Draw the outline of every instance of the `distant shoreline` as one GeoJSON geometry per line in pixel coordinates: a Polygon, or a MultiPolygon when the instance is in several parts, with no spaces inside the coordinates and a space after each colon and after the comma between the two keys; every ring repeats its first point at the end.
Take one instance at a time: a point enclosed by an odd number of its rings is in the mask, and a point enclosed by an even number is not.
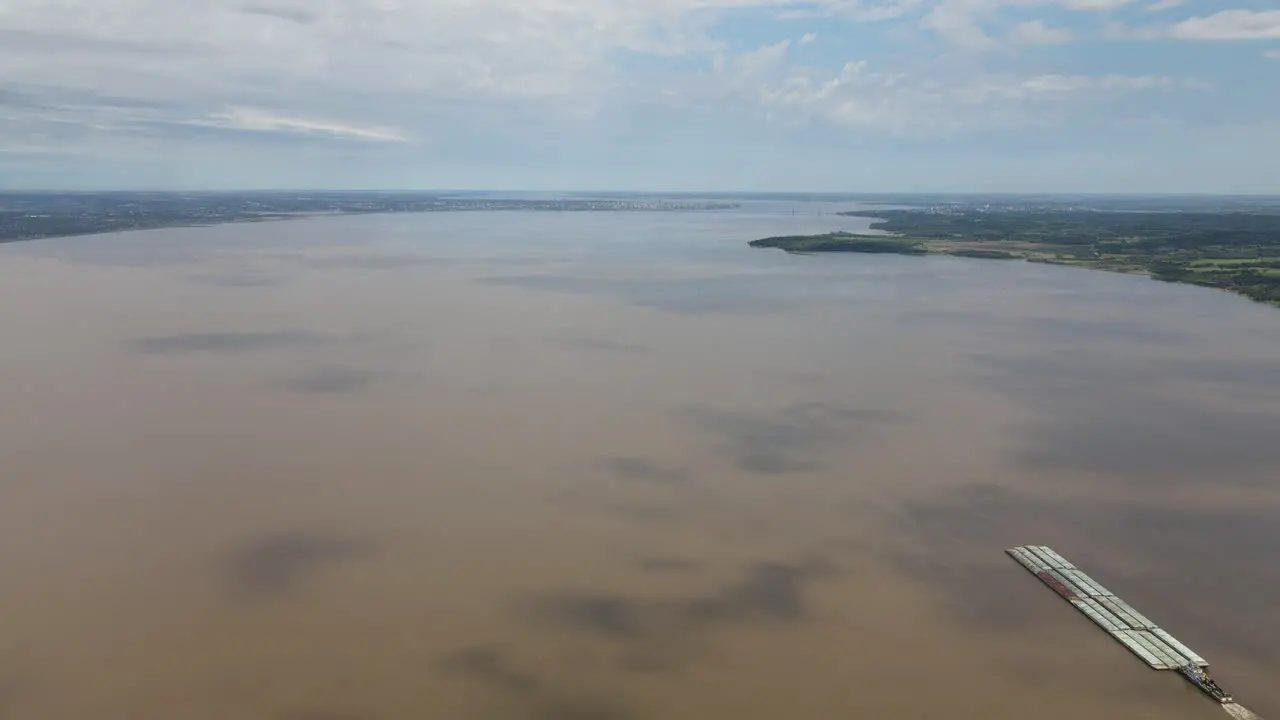
{"type": "Polygon", "coordinates": [[[40,235],[0,236],[0,244],[40,241],[62,238],[112,234],[127,232],[180,228],[214,227],[222,225],[285,221],[316,217],[353,215],[362,213],[340,212],[317,212],[313,213],[297,213],[255,217],[244,217],[230,218],[213,221],[184,221],[158,222],[154,224],[141,223],[127,226],[107,226],[99,228],[40,235]]]}
{"type": "Polygon", "coordinates": [[[0,194],[0,244],[131,231],[184,227],[201,227],[250,222],[268,222],[327,216],[477,211],[608,212],[662,212],[723,210],[741,207],[738,203],[689,200],[637,199],[598,199],[582,198],[538,200],[445,197],[432,195],[372,195],[357,193],[257,194],[141,194],[119,193],[87,194],[0,194]]]}
{"type": "Polygon", "coordinates": [[[1082,210],[1039,210],[990,212],[983,210],[948,208],[939,212],[918,209],[851,211],[840,215],[877,218],[870,226],[889,234],[876,235],[841,232],[761,238],[750,242],[751,247],[778,248],[794,254],[815,254],[839,252],[914,255],[944,255],[980,259],[1029,261],[1143,275],[1159,280],[1224,289],[1262,303],[1280,306],[1280,213],[1241,213],[1121,212],[1082,210]]]}

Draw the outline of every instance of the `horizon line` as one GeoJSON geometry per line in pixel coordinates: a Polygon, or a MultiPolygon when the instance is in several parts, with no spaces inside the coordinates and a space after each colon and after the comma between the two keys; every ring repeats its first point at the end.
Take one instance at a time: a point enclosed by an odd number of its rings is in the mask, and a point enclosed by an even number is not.
{"type": "Polygon", "coordinates": [[[696,190],[609,189],[561,189],[557,190],[505,188],[409,188],[309,187],[179,188],[10,188],[0,187],[0,194],[71,194],[142,193],[165,194],[287,193],[435,193],[494,194],[505,193],[571,195],[657,195],[680,196],[716,195],[759,196],[797,195],[847,197],[919,196],[987,196],[1032,197],[1081,196],[1094,197],[1201,197],[1280,198],[1280,193],[1247,193],[1172,191],[1135,191],[1117,192],[1095,191],[971,191],[951,190],[939,191],[917,190],[840,191],[820,190],[750,190],[712,189],[696,190]]]}

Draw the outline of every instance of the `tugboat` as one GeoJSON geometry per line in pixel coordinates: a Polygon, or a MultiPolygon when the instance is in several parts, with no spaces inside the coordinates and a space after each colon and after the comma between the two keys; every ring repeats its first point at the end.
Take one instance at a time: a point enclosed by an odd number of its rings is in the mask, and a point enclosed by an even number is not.
{"type": "Polygon", "coordinates": [[[1179,672],[1204,692],[1222,704],[1228,704],[1233,702],[1233,698],[1207,674],[1203,668],[1194,664],[1189,664],[1178,667],[1179,672]]]}

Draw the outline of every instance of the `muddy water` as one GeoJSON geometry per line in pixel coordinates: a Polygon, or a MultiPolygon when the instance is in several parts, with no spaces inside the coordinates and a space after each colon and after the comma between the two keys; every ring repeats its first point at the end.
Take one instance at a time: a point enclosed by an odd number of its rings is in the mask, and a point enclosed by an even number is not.
{"type": "Polygon", "coordinates": [[[673,214],[455,214],[346,218],[131,233],[0,246],[0,378],[0,718],[7,720],[395,720],[453,718],[532,720],[754,719],[859,717],[1216,718],[1222,713],[1175,675],[1150,671],[1002,554],[1009,544],[1049,543],[1209,659],[1220,682],[1262,717],[1280,715],[1280,425],[1280,312],[1215,292],[1074,269],[947,259],[791,256],[743,247],[754,236],[852,226],[858,221],[764,205],[737,212],[673,214]]]}

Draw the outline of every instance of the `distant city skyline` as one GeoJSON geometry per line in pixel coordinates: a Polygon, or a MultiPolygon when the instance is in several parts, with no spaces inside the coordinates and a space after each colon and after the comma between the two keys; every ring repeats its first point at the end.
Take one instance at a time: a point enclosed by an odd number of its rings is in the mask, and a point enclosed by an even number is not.
{"type": "Polygon", "coordinates": [[[685,192],[1158,193],[1280,194],[1280,11],[1274,0],[474,0],[126,0],[0,0],[0,189],[422,189],[685,192]]]}

